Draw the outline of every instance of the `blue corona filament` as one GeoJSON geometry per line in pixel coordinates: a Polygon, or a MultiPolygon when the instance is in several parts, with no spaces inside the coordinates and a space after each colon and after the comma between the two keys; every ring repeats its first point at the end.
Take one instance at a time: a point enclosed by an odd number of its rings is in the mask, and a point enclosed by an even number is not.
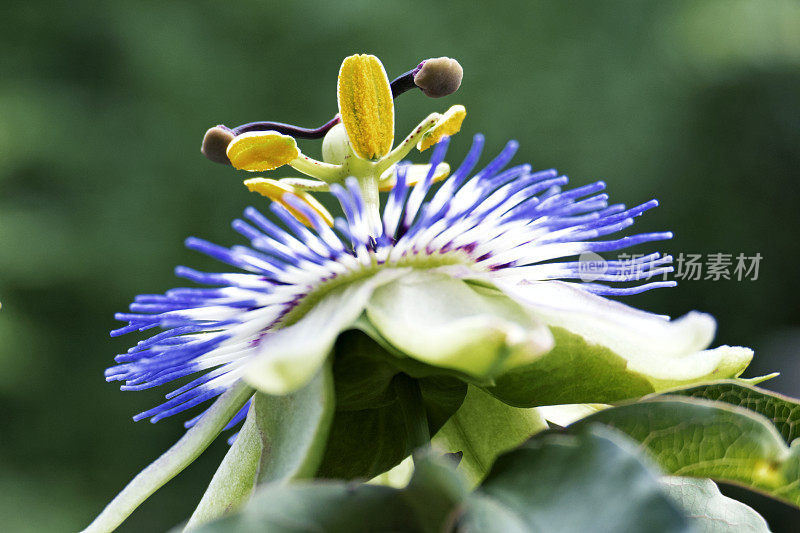
{"type": "MultiPolygon", "coordinates": [[[[175,274],[207,288],[175,288],[162,295],[146,294],[136,297],[128,312],[115,315],[128,325],[110,332],[112,336],[158,328],[163,330],[114,358],[117,364],[106,371],[107,381],[123,381],[122,390],[143,390],[197,375],[166,395],[166,401],[133,417],[154,422],[203,404],[219,395],[237,381],[264,336],[309,293],[327,281],[367,267],[404,265],[414,259],[456,255],[467,268],[490,276],[523,281],[562,280],[598,295],[627,295],[676,284],[671,281],[646,281],[672,271],[671,257],[655,253],[628,260],[612,260],[588,283],[581,282],[581,253],[611,252],[673,236],[668,232],[644,233],[607,239],[631,226],[639,215],[658,205],[655,199],[630,209],[620,204],[609,205],[603,181],[565,191],[568,179],[553,170],[533,172],[529,164],[506,168],[519,146],[513,140],[481,170],[475,171],[485,141],[478,134],[459,168],[433,193],[434,168],[444,160],[448,139],[437,144],[427,177],[408,187],[404,165],[399,167],[396,184],[389,194],[378,225],[368,217],[356,178],[348,178],[343,186],[335,183],[329,188],[340,204],[344,216],[336,219],[333,229],[301,200],[287,193],[283,200],[312,223],[309,229],[277,202],[269,206],[283,228],[252,207],[245,210],[243,220],[235,220],[231,226],[248,240],[250,245],[225,248],[197,238],[188,238],[185,245],[235,268],[236,272],[206,273],[179,266],[175,274]]],[[[247,414],[247,404],[230,420],[229,429],[241,421],[247,414]]],[[[186,423],[187,428],[199,419],[199,415],[186,423]]]]}

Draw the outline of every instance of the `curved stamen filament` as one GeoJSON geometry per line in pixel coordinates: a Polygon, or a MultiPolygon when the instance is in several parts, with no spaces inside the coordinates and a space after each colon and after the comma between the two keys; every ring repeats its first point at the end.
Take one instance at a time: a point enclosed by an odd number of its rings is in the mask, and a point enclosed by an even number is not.
{"type": "Polygon", "coordinates": [[[402,94],[412,89],[417,88],[417,86],[414,82],[414,78],[423,66],[426,61],[421,61],[415,68],[404,73],[393,80],[390,85],[393,98],[396,98],[402,94]]]}
{"type": "Polygon", "coordinates": [[[323,138],[330,129],[342,120],[338,114],[335,117],[323,125],[315,129],[305,128],[283,123],[266,121],[253,122],[241,125],[236,127],[231,130],[234,135],[257,131],[273,131],[296,138],[309,139],[318,139],[323,138]]]}

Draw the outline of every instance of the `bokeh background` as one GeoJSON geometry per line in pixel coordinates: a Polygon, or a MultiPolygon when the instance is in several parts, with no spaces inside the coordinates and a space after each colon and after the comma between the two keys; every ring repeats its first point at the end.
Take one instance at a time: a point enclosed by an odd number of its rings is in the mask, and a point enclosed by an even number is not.
{"type": "MultiPolygon", "coordinates": [[[[155,404],[163,392],[122,393],[103,380],[103,369],[136,339],[109,339],[114,317],[138,292],[160,292],[177,285],[172,270],[177,263],[212,269],[217,265],[181,246],[184,238],[193,234],[221,243],[240,242],[228,224],[247,205],[265,206],[264,199],[248,194],[235,170],[205,161],[197,149],[207,126],[271,119],[316,127],[336,112],[336,75],[343,56],[366,51],[381,57],[391,78],[430,56],[456,56],[466,71],[461,91],[441,101],[428,100],[416,90],[397,101],[398,137],[431,111],[462,102],[469,111],[462,133],[452,141],[451,162],[467,151],[472,133],[484,132],[490,154],[512,138],[522,143],[517,161],[529,161],[537,168],[557,167],[579,185],[606,179],[614,200],[634,205],[656,196],[663,204],[638,222],[639,230],[673,229],[675,240],[643,251],[763,255],[758,281],[686,281],[679,287],[627,299],[628,303],[675,316],[697,308],[719,317],[718,343],[752,345],[758,354],[749,374],[783,371],[768,387],[800,396],[800,244],[800,2],[736,0],[625,2],[263,2],[40,2],[4,0],[0,22],[0,353],[0,513],[5,531],[73,531],[83,527],[130,478],[183,434],[181,420],[133,424],[130,416],[155,404]]],[[[227,448],[221,438],[204,456],[133,515],[121,531],[164,531],[188,516],[227,448]]],[[[788,508],[748,496],[778,531],[799,520],[788,508]]],[[[318,142],[303,147],[318,156],[318,142]]]]}

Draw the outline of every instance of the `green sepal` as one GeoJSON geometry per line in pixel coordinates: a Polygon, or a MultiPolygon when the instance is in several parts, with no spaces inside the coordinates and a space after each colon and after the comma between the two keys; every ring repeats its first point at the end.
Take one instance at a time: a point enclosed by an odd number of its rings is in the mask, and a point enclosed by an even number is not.
{"type": "Polygon", "coordinates": [[[370,337],[357,330],[350,330],[342,333],[336,342],[333,359],[334,379],[338,411],[361,410],[371,408],[379,408],[394,402],[396,398],[391,387],[392,380],[401,371],[395,363],[395,357],[373,341],[370,337]]]}
{"type": "Polygon", "coordinates": [[[333,368],[336,399],[336,411],[324,463],[319,472],[320,476],[346,479],[369,478],[382,473],[398,464],[416,448],[427,443],[431,434],[437,431],[458,408],[466,395],[467,386],[461,380],[446,374],[441,370],[413,361],[417,368],[426,367],[420,373],[423,377],[412,377],[403,371],[404,364],[397,362],[410,360],[393,355],[361,331],[351,330],[342,333],[337,341],[333,358],[333,368]]]}
{"type": "Polygon", "coordinates": [[[284,482],[313,476],[322,459],[335,409],[335,398],[331,365],[326,363],[311,381],[299,390],[284,396],[273,396],[260,393],[255,394],[247,417],[237,437],[214,476],[202,499],[187,525],[188,529],[233,511],[248,499],[256,485],[269,482],[284,482]]]}
{"type": "Polygon", "coordinates": [[[434,434],[458,408],[466,395],[467,385],[463,374],[427,365],[407,357],[389,345],[363,317],[355,324],[361,329],[344,331],[337,340],[334,358],[334,377],[338,410],[346,411],[382,407],[394,401],[395,397],[390,387],[393,378],[400,372],[416,379],[419,385],[429,422],[429,433],[434,434]]]}
{"type": "Polygon", "coordinates": [[[610,403],[669,389],[713,380],[738,377],[750,362],[753,350],[735,346],[721,346],[709,349],[717,324],[710,315],[694,312],[673,320],[632,308],[619,302],[595,295],[573,283],[550,281],[523,283],[505,280],[471,279],[489,292],[492,286],[524,306],[534,319],[549,326],[555,341],[555,349],[542,357],[511,369],[496,379],[496,383],[486,387],[489,392],[506,402],[520,407],[580,403],[610,403]]]}
{"type": "Polygon", "coordinates": [[[335,411],[335,398],[332,369],[330,364],[326,364],[309,383],[299,390],[291,394],[283,396],[273,396],[261,393],[255,395],[253,409],[256,425],[263,442],[263,451],[257,477],[257,484],[268,482],[300,479],[313,476],[322,460],[335,411]]]}
{"type": "Polygon", "coordinates": [[[608,348],[588,342],[581,337],[562,328],[552,327],[551,331],[555,342],[554,348],[548,353],[532,363],[511,370],[496,378],[495,385],[485,388],[489,393],[506,403],[520,407],[531,407],[548,405],[594,403],[611,403],[652,393],[654,388],[643,375],[627,370],[627,362],[608,348]]]}
{"type": "Polygon", "coordinates": [[[548,428],[547,424],[535,409],[523,409],[510,406],[498,400],[474,386],[470,386],[462,405],[442,427],[433,439],[434,445],[450,452],[462,452],[463,456],[458,467],[468,478],[474,484],[480,481],[490,469],[495,459],[501,454],[517,446],[538,432],[548,428]]]}
{"type": "Polygon", "coordinates": [[[430,439],[425,408],[419,387],[415,380],[403,374],[397,374],[388,386],[395,401],[376,408],[358,410],[336,411],[324,455],[316,477],[343,479],[369,479],[387,471],[398,464],[416,448],[425,445],[430,439]]]}
{"type": "Polygon", "coordinates": [[[423,402],[426,410],[430,435],[436,434],[451,417],[462,406],[468,390],[468,385],[462,381],[450,376],[433,376],[426,378],[422,378],[418,380],[423,402]]]}
{"type": "Polygon", "coordinates": [[[255,417],[249,414],[239,432],[235,441],[231,446],[217,470],[197,507],[191,516],[186,526],[186,530],[190,530],[204,523],[236,510],[248,500],[254,489],[263,447],[262,441],[255,421],[255,417]]]}

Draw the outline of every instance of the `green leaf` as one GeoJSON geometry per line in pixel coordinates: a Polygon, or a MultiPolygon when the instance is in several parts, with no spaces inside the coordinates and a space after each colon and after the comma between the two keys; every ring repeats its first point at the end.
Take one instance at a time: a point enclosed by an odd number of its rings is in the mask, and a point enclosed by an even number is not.
{"type": "Polygon", "coordinates": [[[474,386],[470,386],[463,404],[434,437],[434,444],[450,452],[464,452],[458,469],[464,472],[473,483],[480,481],[488,472],[496,457],[502,453],[517,446],[539,431],[548,428],[536,409],[524,409],[512,407],[501,402],[474,386]]]}
{"type": "Polygon", "coordinates": [[[578,431],[590,424],[600,423],[616,428],[640,443],[665,471],[674,475],[715,479],[743,485],[800,507],[800,446],[789,447],[769,420],[755,412],[726,403],[690,398],[666,397],[652,399],[606,409],[576,422],[568,427],[568,431],[578,431]]]}
{"type": "Polygon", "coordinates": [[[314,531],[337,533],[384,531],[441,532],[454,520],[458,505],[466,495],[466,484],[444,458],[424,456],[417,463],[413,477],[408,486],[402,490],[378,485],[356,484],[334,481],[301,482],[288,485],[269,484],[260,487],[249,503],[238,513],[200,527],[197,533],[244,533],[248,532],[295,533],[314,531]]]}
{"type": "Polygon", "coordinates": [[[378,272],[367,277],[329,288],[323,296],[309,295],[301,310],[295,309],[285,320],[285,326],[272,331],[261,340],[259,352],[246,369],[244,379],[254,387],[267,394],[280,395],[295,391],[307,383],[316,373],[330,353],[339,334],[350,327],[360,316],[367,302],[375,289],[407,273],[411,269],[391,269],[378,272]]]}
{"type": "Polygon", "coordinates": [[[375,409],[336,411],[322,462],[317,473],[317,477],[343,479],[363,478],[370,479],[392,468],[408,456],[414,449],[427,443],[430,439],[425,408],[418,383],[404,374],[398,374],[393,379],[390,386],[394,401],[375,409]]]}
{"type": "Polygon", "coordinates": [[[313,476],[321,462],[329,435],[335,409],[335,398],[332,373],[330,365],[324,365],[314,378],[301,389],[291,394],[282,396],[273,396],[261,393],[256,394],[253,405],[253,414],[257,429],[263,442],[263,449],[257,479],[258,484],[273,481],[283,481],[313,476]]]}
{"type": "Polygon", "coordinates": [[[724,402],[756,412],[769,419],[781,434],[786,442],[790,443],[800,436],[800,400],[732,380],[726,380],[668,391],[664,394],[686,396],[724,402]]]}
{"type": "Polygon", "coordinates": [[[473,286],[442,272],[416,270],[376,289],[366,308],[366,317],[389,343],[408,356],[432,366],[459,371],[477,378],[490,378],[508,368],[534,360],[552,347],[552,340],[547,329],[533,320],[523,308],[501,293],[473,286]]]}
{"type": "Polygon", "coordinates": [[[594,427],[578,435],[541,434],[521,447],[498,458],[483,484],[465,500],[458,531],[488,533],[528,533],[546,531],[609,533],[638,533],[643,531],[682,532],[689,530],[689,524],[673,501],[663,493],[657,476],[638,455],[634,446],[622,436],[602,427],[594,427]]]}
{"type": "Polygon", "coordinates": [[[398,496],[398,490],[387,487],[363,484],[359,485],[328,481],[299,483],[287,486],[273,484],[265,485],[258,490],[250,501],[240,512],[201,526],[193,532],[200,533],[304,533],[314,531],[334,533],[380,531],[415,531],[414,518],[406,502],[398,496]]]}
{"type": "Polygon", "coordinates": [[[599,425],[577,436],[545,434],[500,457],[483,485],[470,494],[466,482],[447,458],[433,456],[430,452],[416,455],[415,470],[411,480],[404,489],[333,481],[296,482],[288,485],[268,484],[259,488],[249,503],[237,513],[200,527],[199,533],[299,532],[318,531],[333,532],[404,531],[430,533],[445,531],[512,532],[567,531],[622,532],[654,531],[671,533],[688,531],[689,524],[671,498],[664,494],[657,476],[637,453],[634,445],[621,435],[599,425]]]}
{"type": "Polygon", "coordinates": [[[459,506],[468,493],[468,482],[460,473],[456,471],[454,461],[443,457],[434,456],[431,450],[423,454],[416,454],[414,461],[414,471],[410,481],[402,492],[404,498],[415,515],[422,531],[430,533],[437,533],[449,530],[447,526],[451,524],[454,519],[459,506]]]}
{"type": "Polygon", "coordinates": [[[186,525],[187,530],[236,510],[245,503],[252,493],[255,486],[256,477],[262,453],[262,442],[255,421],[255,417],[249,414],[238,435],[213,477],[201,500],[186,525]]]}
{"type": "Polygon", "coordinates": [[[665,493],[675,501],[689,519],[694,530],[698,533],[769,533],[769,528],[765,520],[754,510],[748,506],[738,501],[727,497],[722,494],[714,482],[708,479],[700,479],[668,476],[661,479],[662,486],[665,493]]]}
{"type": "Polygon", "coordinates": [[[692,383],[739,376],[752,359],[752,350],[741,347],[722,346],[708,350],[717,325],[711,315],[695,312],[674,320],[641,311],[590,293],[572,284],[555,281],[520,283],[501,281],[496,285],[506,294],[522,304],[535,319],[549,326],[555,339],[555,348],[545,356],[513,369],[498,378],[494,386],[487,388],[493,395],[513,405],[527,407],[565,403],[610,403],[692,383]]]}

